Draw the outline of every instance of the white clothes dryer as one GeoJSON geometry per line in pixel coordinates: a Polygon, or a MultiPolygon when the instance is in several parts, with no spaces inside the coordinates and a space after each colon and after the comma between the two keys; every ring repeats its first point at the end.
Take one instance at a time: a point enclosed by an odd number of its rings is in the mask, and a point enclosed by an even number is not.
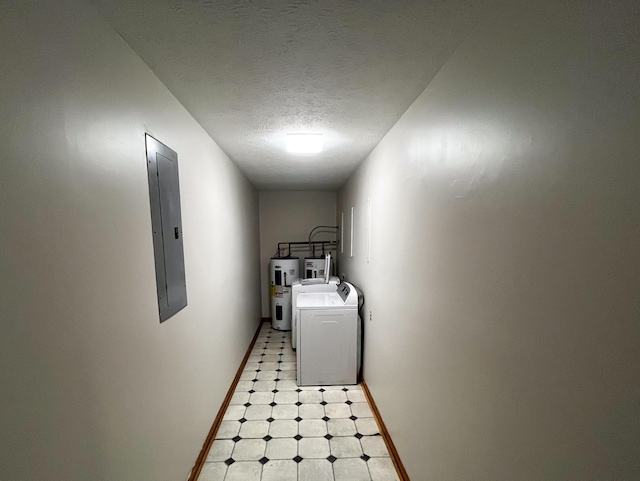
{"type": "Polygon", "coordinates": [[[359,365],[358,295],[353,285],[343,281],[334,292],[311,292],[299,294],[297,300],[298,321],[297,332],[297,382],[298,386],[321,385],[346,385],[357,384],[359,365]]]}

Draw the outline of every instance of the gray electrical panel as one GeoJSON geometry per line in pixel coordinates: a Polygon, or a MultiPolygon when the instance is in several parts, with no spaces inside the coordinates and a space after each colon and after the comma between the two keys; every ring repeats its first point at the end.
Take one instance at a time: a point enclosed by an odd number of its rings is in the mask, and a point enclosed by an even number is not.
{"type": "Polygon", "coordinates": [[[185,270],[182,234],[181,216],[177,153],[149,135],[145,133],[146,143],[148,176],[157,289],[160,322],[164,322],[187,305],[185,270]]]}

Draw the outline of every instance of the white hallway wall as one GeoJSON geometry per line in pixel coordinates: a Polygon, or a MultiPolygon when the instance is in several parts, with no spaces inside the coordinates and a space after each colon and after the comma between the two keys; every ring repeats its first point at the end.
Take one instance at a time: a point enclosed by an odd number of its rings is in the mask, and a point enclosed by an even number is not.
{"type": "Polygon", "coordinates": [[[4,2],[0,15],[0,113],[0,155],[2,186],[0,190],[0,386],[0,477],[3,481],[52,480],[176,481],[186,479],[259,321],[259,282],[256,278],[259,260],[258,193],[212,140],[126,44],[85,2],[4,2]],[[161,325],[158,321],[144,139],[147,131],[179,153],[188,307],[161,325]],[[229,286],[246,285],[243,298],[229,296],[229,286]]]}
{"type": "MultiPolygon", "coordinates": [[[[278,243],[290,241],[305,241],[313,228],[319,225],[336,225],[336,203],[337,193],[333,191],[261,191],[259,195],[260,215],[260,239],[262,310],[262,317],[271,317],[270,307],[269,276],[269,260],[276,252],[278,243]]],[[[312,240],[335,240],[336,236],[331,233],[318,233],[312,240]]],[[[302,259],[308,251],[300,251],[293,254],[302,259]]]]}
{"type": "Polygon", "coordinates": [[[356,207],[355,257],[341,256],[341,271],[363,288],[374,320],[366,323],[365,376],[412,480],[640,480],[640,217],[640,89],[640,32],[638,6],[628,2],[594,4],[534,2],[496,14],[462,46],[338,194],[338,213],[356,207]],[[367,198],[372,203],[370,264],[366,262],[367,198]]]}

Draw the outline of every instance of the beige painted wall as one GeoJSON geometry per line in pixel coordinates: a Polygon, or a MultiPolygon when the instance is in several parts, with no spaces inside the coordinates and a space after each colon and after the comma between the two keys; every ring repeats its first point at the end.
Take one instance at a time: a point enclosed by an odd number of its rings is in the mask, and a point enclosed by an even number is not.
{"type": "MultiPolygon", "coordinates": [[[[332,191],[261,191],[259,195],[260,215],[260,238],[262,313],[262,317],[271,317],[270,308],[269,285],[269,259],[276,254],[278,242],[299,241],[306,241],[311,230],[318,225],[336,225],[336,192],[332,191]]],[[[329,233],[318,233],[312,240],[336,240],[335,234],[329,233]]],[[[308,254],[308,250],[303,250],[292,253],[301,259],[308,254]]]]}
{"type": "Polygon", "coordinates": [[[187,112],[113,30],[84,2],[55,2],[4,2],[0,16],[0,111],[3,115],[0,130],[0,325],[0,479],[9,481],[50,480],[176,481],[186,479],[259,321],[259,270],[258,193],[187,112]],[[188,307],[161,325],[158,320],[144,138],[147,131],[179,153],[188,307]],[[243,297],[232,296],[229,288],[243,284],[243,297]]]}
{"type": "Polygon", "coordinates": [[[365,376],[412,480],[450,480],[499,481],[640,479],[640,161],[640,50],[637,7],[631,3],[535,2],[492,15],[461,47],[339,193],[338,214],[356,206],[355,255],[341,257],[341,271],[363,288],[373,320],[366,321],[365,376]],[[371,199],[371,262],[367,262],[367,198],[371,199]]]}

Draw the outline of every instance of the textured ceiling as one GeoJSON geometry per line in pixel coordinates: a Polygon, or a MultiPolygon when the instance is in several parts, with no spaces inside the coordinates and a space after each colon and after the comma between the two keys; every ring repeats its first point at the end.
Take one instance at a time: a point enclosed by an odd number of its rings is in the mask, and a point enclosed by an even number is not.
{"type": "Polygon", "coordinates": [[[427,85],[485,13],[489,2],[456,0],[430,1],[357,0],[311,1],[264,0],[260,1],[174,0],[93,0],[99,11],[257,187],[264,190],[338,189],[427,85]],[[323,153],[313,157],[296,157],[284,151],[286,132],[323,132],[325,147],[323,153]]]}

